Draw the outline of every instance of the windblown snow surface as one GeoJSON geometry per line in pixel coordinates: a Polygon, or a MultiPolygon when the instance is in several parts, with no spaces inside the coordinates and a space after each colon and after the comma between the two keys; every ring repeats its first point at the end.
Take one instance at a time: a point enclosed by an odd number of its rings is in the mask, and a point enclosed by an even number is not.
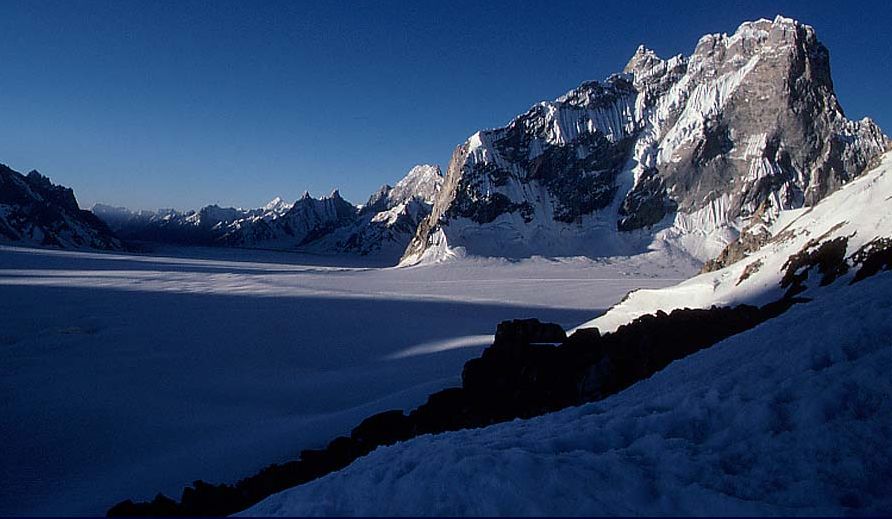
{"type": "Polygon", "coordinates": [[[243,514],[260,516],[315,515],[663,515],[802,515],[887,514],[892,511],[892,455],[887,443],[892,432],[892,338],[892,274],[883,273],[862,283],[835,288],[835,294],[795,307],[778,318],[670,365],[665,370],[617,395],[599,402],[524,421],[520,420],[481,429],[426,436],[377,450],[337,473],[268,498],[243,514]]]}
{"type": "Polygon", "coordinates": [[[666,286],[690,275],[697,266],[659,251],[652,257],[601,260],[536,258],[523,261],[461,259],[436,265],[411,268],[382,268],[365,260],[228,249],[165,249],[151,255],[104,254],[0,247],[0,515],[101,514],[123,499],[150,499],[159,491],[178,498],[183,486],[199,479],[221,484],[251,475],[268,464],[295,459],[301,449],[320,448],[373,413],[388,409],[411,409],[442,388],[459,384],[462,365],[489,344],[497,322],[505,319],[535,317],[572,327],[616,302],[631,288],[666,286]]]}

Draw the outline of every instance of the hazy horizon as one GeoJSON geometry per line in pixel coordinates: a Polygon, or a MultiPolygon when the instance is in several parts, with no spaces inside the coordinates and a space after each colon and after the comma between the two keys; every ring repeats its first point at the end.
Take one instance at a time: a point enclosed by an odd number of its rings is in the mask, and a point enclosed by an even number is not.
{"type": "Polygon", "coordinates": [[[477,130],[501,126],[537,102],[555,98],[583,82],[619,72],[640,43],[665,56],[690,53],[703,33],[732,32],[743,21],[782,14],[814,26],[821,41],[830,49],[834,83],[841,103],[849,118],[871,117],[889,133],[892,112],[886,100],[890,71],[875,64],[888,63],[891,52],[881,37],[892,23],[889,7],[881,2],[863,3],[853,10],[832,2],[753,2],[746,5],[693,2],[671,10],[629,3],[460,3],[419,5],[388,2],[339,4],[191,2],[164,4],[136,2],[26,2],[6,2],[1,27],[6,37],[0,60],[5,66],[0,105],[8,123],[0,132],[0,161],[23,173],[35,168],[59,183],[73,188],[82,208],[98,203],[137,209],[195,209],[210,204],[258,208],[276,196],[292,202],[306,190],[318,198],[338,188],[345,199],[360,204],[383,183],[393,184],[417,163],[438,164],[444,172],[453,149],[477,130]]]}

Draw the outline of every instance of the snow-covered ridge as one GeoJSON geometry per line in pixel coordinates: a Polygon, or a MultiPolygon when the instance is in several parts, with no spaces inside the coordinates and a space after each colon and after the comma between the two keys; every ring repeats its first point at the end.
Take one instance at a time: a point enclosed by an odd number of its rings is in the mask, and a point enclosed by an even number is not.
{"type": "MultiPolygon", "coordinates": [[[[859,251],[883,239],[892,239],[892,151],[883,155],[877,166],[821,201],[813,207],[782,211],[758,229],[769,236],[765,245],[736,262],[716,271],[703,273],[676,286],[663,289],[635,291],[603,315],[579,327],[596,327],[603,332],[609,332],[639,316],[662,310],[667,312],[677,308],[707,308],[713,305],[731,306],[743,303],[760,305],[780,299],[789,288],[780,286],[792,258],[798,253],[816,251],[824,244],[845,238],[844,258],[853,268],[859,251]]],[[[818,297],[821,292],[812,279],[803,297],[818,297]]],[[[854,268],[833,283],[848,284],[855,272],[854,268]]]]}
{"type": "Polygon", "coordinates": [[[280,197],[277,196],[273,199],[262,208],[266,214],[272,214],[280,216],[284,214],[293,207],[294,203],[289,203],[284,200],[280,197]]]}
{"type": "Polygon", "coordinates": [[[442,175],[438,166],[434,165],[417,165],[412,168],[403,179],[402,179],[388,192],[388,199],[393,206],[405,203],[412,198],[418,198],[422,201],[428,204],[432,204],[442,185],[442,175]]]}

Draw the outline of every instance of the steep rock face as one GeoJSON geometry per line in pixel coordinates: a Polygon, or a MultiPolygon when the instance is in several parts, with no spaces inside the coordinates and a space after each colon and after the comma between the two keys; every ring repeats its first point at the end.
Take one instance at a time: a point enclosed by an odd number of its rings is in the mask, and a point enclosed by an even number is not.
{"type": "Polygon", "coordinates": [[[692,55],[663,60],[642,45],[622,72],[601,83],[589,81],[553,102],[541,102],[503,128],[478,132],[456,149],[430,218],[421,224],[403,259],[408,263],[441,257],[458,248],[481,255],[584,254],[597,256],[640,252],[660,240],[704,260],[716,256],[760,208],[767,213],[813,204],[860,174],[871,159],[886,150],[888,139],[871,120],[848,121],[833,91],[828,51],[817,39],[813,29],[788,18],[743,23],[733,35],[707,35],[700,39],[692,55]]]}
{"type": "Polygon", "coordinates": [[[599,211],[612,206],[619,185],[618,178],[627,160],[636,130],[633,119],[635,93],[633,85],[624,76],[613,76],[604,84],[589,82],[554,102],[541,102],[503,128],[476,133],[455,150],[442,189],[436,199],[431,216],[422,223],[406,254],[407,258],[419,257],[431,248],[465,246],[472,252],[487,255],[523,255],[530,252],[560,255],[578,253],[579,243],[585,239],[607,241],[615,226],[599,219],[599,211]]]}
{"type": "Polygon", "coordinates": [[[53,184],[48,178],[35,171],[23,175],[4,165],[0,165],[0,240],[19,244],[47,246],[63,248],[90,248],[108,250],[121,250],[122,245],[105,224],[91,212],[80,209],[71,189],[53,184]]]}

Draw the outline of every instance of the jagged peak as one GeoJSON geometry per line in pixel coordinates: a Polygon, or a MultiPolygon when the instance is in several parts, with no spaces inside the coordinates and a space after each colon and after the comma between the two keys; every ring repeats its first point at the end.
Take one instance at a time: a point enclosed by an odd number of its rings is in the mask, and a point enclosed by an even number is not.
{"type": "Polygon", "coordinates": [[[393,187],[388,184],[384,184],[371,194],[367,202],[359,208],[363,210],[371,210],[377,208],[381,204],[386,202],[387,198],[393,187]]]}
{"type": "Polygon", "coordinates": [[[808,32],[814,32],[813,26],[801,23],[797,20],[778,14],[771,20],[763,18],[753,21],[746,21],[740,24],[734,35],[746,32],[753,29],[766,29],[779,28],[788,29],[786,28],[802,29],[808,32]]]}
{"type": "Polygon", "coordinates": [[[51,186],[53,185],[50,179],[46,176],[42,174],[36,169],[31,169],[25,177],[33,184],[35,182],[45,186],[51,186]]]}
{"type": "Polygon", "coordinates": [[[397,186],[408,183],[416,179],[423,178],[428,178],[443,177],[439,165],[422,164],[413,166],[405,177],[398,182],[397,186]]]}
{"type": "Polygon", "coordinates": [[[388,194],[389,205],[394,206],[406,201],[414,197],[418,197],[429,203],[433,203],[433,199],[440,190],[443,180],[443,175],[438,165],[421,164],[415,166],[400,180],[388,194]]]}
{"type": "Polygon", "coordinates": [[[590,92],[594,90],[601,90],[603,87],[600,81],[596,80],[585,80],[576,87],[568,91],[553,102],[551,101],[542,101],[536,104],[532,109],[540,108],[546,108],[554,105],[555,102],[559,103],[563,103],[573,98],[578,97],[585,92],[590,92]]]}
{"type": "Polygon", "coordinates": [[[780,14],[775,16],[773,23],[777,24],[803,25],[796,20],[791,18],[785,17],[780,14]]]}
{"type": "Polygon", "coordinates": [[[544,102],[539,105],[552,110],[561,103],[581,107],[597,106],[603,99],[608,99],[631,92],[634,75],[624,72],[612,74],[604,81],[590,80],[582,82],[579,86],[571,90],[553,102],[544,102]]]}
{"type": "Polygon", "coordinates": [[[755,20],[742,22],[732,34],[722,33],[705,34],[698,42],[694,55],[703,48],[712,48],[720,44],[729,47],[741,41],[776,44],[781,43],[791,43],[799,40],[800,33],[809,35],[812,40],[815,34],[814,27],[781,15],[777,15],[773,20],[762,18],[755,20]],[[777,37],[771,38],[773,32],[777,37]]]}
{"type": "Polygon", "coordinates": [[[312,197],[309,191],[310,190],[305,190],[301,196],[299,200],[307,200],[312,199],[312,197]]]}
{"type": "Polygon", "coordinates": [[[663,63],[664,60],[659,57],[654,50],[650,49],[643,44],[640,44],[633,55],[627,63],[622,71],[625,73],[639,73],[645,70],[651,69],[658,64],[663,63]]]}
{"type": "Polygon", "coordinates": [[[333,189],[329,196],[326,198],[333,199],[342,199],[342,198],[339,192],[339,189],[335,188],[336,189],[333,189]]]}
{"type": "Polygon", "coordinates": [[[266,212],[271,212],[279,214],[289,209],[294,205],[287,202],[280,197],[276,196],[261,209],[266,212]]]}

